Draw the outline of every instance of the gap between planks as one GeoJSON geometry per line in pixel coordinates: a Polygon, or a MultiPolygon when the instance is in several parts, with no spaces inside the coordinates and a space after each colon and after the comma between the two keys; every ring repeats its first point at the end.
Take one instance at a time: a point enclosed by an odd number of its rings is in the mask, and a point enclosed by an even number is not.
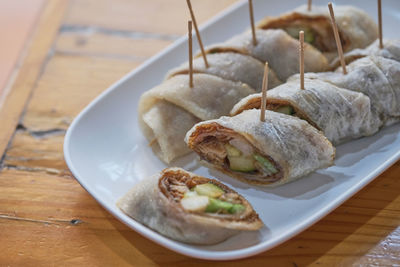
{"type": "Polygon", "coordinates": [[[16,78],[8,94],[5,98],[5,102],[0,108],[0,120],[2,123],[2,128],[0,132],[0,153],[2,160],[6,149],[11,140],[27,102],[44,68],[46,62],[49,56],[49,51],[53,44],[66,9],[68,0],[53,0],[48,1],[40,16],[38,23],[28,47],[26,55],[21,66],[17,69],[18,73],[16,78]]]}

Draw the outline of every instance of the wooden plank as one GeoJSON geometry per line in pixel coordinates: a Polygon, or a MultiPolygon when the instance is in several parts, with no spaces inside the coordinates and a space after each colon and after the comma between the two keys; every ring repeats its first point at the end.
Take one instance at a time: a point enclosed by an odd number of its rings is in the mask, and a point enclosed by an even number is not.
{"type": "Polygon", "coordinates": [[[70,32],[61,32],[57,40],[55,47],[56,53],[75,55],[80,55],[96,57],[103,57],[116,58],[137,61],[141,62],[154,55],[173,42],[169,40],[162,40],[150,38],[137,38],[114,35],[109,35],[101,33],[89,33],[77,31],[72,31],[70,32]]]}
{"type": "MultiPolygon", "coordinates": [[[[65,23],[69,25],[77,25],[93,27],[100,27],[109,29],[150,33],[161,33],[164,35],[183,35],[186,31],[186,22],[189,16],[187,8],[186,1],[180,0],[152,0],[150,1],[136,0],[127,1],[121,0],[110,1],[106,0],[71,0],[72,4],[66,15],[65,23]]],[[[233,3],[237,2],[237,0],[192,0],[192,4],[195,11],[198,23],[202,23],[233,3]]]]}
{"type": "Polygon", "coordinates": [[[54,129],[67,129],[73,118],[91,101],[109,86],[138,65],[140,63],[122,59],[92,57],[63,55],[56,54],[48,63],[27,108],[26,114],[21,123],[30,131],[46,131],[54,129]]]}
{"type": "MultiPolygon", "coordinates": [[[[0,242],[0,262],[6,265],[28,265],[34,263],[42,265],[74,264],[91,266],[104,265],[122,266],[133,265],[164,265],[185,266],[190,263],[201,266],[209,265],[209,262],[189,258],[170,251],[142,237],[119,222],[106,211],[73,179],[69,176],[60,177],[43,173],[28,172],[13,170],[5,170],[0,175],[0,231],[2,239],[7,242],[0,242]]],[[[253,264],[265,266],[303,266],[316,264],[321,266],[363,264],[375,262],[379,265],[385,263],[392,264],[400,261],[398,250],[400,243],[400,198],[397,189],[400,183],[396,175],[400,170],[400,164],[396,164],[393,168],[314,226],[287,242],[269,251],[245,260],[222,262],[220,266],[240,266],[244,264],[253,264]],[[372,207],[369,199],[374,199],[376,204],[372,207]]]]}
{"type": "Polygon", "coordinates": [[[0,230],[2,242],[0,242],[0,263],[4,265],[21,266],[38,265],[45,266],[78,264],[78,266],[127,266],[129,262],[141,266],[153,263],[152,258],[144,256],[148,253],[156,252],[160,258],[167,258],[184,259],[184,257],[163,249],[130,230],[98,205],[74,179],[57,177],[39,173],[23,172],[11,170],[5,170],[0,175],[0,230]]]}
{"type": "Polygon", "coordinates": [[[48,2],[38,23],[38,27],[29,48],[25,59],[22,65],[18,67],[18,75],[3,105],[0,106],[0,119],[1,123],[0,128],[0,156],[3,154],[18,123],[21,114],[28,98],[41,72],[44,63],[48,54],[49,49],[57,32],[66,7],[67,1],[65,0],[48,1],[48,2]]]}
{"type": "Polygon", "coordinates": [[[46,134],[37,135],[36,133],[31,133],[26,130],[18,130],[14,137],[13,141],[6,154],[3,163],[5,166],[37,172],[39,171],[46,172],[51,174],[66,175],[70,174],[63,157],[63,144],[65,131],[52,131],[46,134]]]}

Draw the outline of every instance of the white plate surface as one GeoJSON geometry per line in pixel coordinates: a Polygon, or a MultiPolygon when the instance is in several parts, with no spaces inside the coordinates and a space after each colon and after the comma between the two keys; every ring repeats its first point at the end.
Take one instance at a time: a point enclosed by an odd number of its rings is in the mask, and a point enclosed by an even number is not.
{"type": "MultiPolygon", "coordinates": [[[[353,195],[380,174],[400,157],[400,124],[395,125],[380,131],[377,135],[353,141],[338,147],[335,166],[314,173],[295,182],[273,189],[251,187],[198,164],[193,153],[173,164],[207,177],[214,177],[232,187],[247,198],[259,214],[266,226],[258,232],[240,234],[222,243],[212,246],[193,246],[174,241],[164,237],[131,219],[120,211],[114,203],[139,181],[161,170],[167,166],[154,156],[138,126],[137,111],[139,97],[145,91],[160,83],[168,70],[186,60],[187,42],[186,38],[181,38],[166,50],[154,57],[110,87],[81,112],[69,128],[65,138],[64,151],[66,161],[71,171],[84,188],[103,206],[111,213],[130,227],[144,236],[163,246],[180,253],[197,258],[219,260],[244,258],[267,250],[287,240],[313,224],[353,195]]],[[[211,44],[225,40],[234,35],[243,32],[248,26],[248,13],[246,0],[235,5],[207,23],[201,30],[204,44],[211,44]]],[[[266,15],[277,15],[295,7],[300,1],[283,0],[277,1],[254,0],[256,20],[260,19],[266,15]]],[[[398,38],[395,28],[400,24],[400,0],[384,0],[384,33],[386,38],[398,38]]],[[[355,0],[350,3],[361,7],[376,19],[376,0],[367,1],[355,0]]],[[[338,5],[350,2],[344,0],[334,2],[338,5]]],[[[319,0],[317,4],[325,4],[329,1],[319,0]]]]}

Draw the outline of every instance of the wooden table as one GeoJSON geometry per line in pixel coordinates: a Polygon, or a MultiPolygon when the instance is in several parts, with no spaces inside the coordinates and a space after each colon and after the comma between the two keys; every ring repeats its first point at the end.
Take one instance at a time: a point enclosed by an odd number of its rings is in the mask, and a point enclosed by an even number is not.
{"type": "MultiPolygon", "coordinates": [[[[0,185],[0,266],[49,266],[72,265],[87,266],[164,265],[209,264],[209,262],[192,259],[170,251],[142,237],[122,224],[107,212],[79,185],[69,171],[64,161],[62,147],[65,132],[73,118],[95,97],[115,81],[153,55],[170,44],[186,31],[187,9],[183,0],[69,0],[48,0],[31,41],[26,44],[27,52],[22,63],[18,65],[18,75],[5,102],[0,105],[0,150],[1,160],[0,185]]],[[[322,220],[298,236],[269,251],[247,259],[219,264],[224,265],[301,266],[310,265],[385,265],[400,264],[400,161],[373,182],[322,220]]],[[[237,1],[232,0],[192,0],[200,23],[237,1]]]]}

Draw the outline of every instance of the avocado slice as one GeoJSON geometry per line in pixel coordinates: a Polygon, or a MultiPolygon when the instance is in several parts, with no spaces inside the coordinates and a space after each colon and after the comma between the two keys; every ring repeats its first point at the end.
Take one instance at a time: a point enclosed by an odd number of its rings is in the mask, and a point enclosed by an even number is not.
{"type": "Polygon", "coordinates": [[[281,106],[276,109],[275,112],[277,112],[285,114],[290,115],[294,114],[294,110],[292,106],[288,105],[284,105],[286,106],[281,106]]]}
{"type": "Polygon", "coordinates": [[[278,172],[278,171],[273,164],[273,163],[266,158],[258,154],[254,154],[253,156],[255,160],[259,162],[262,166],[266,168],[266,169],[274,174],[278,172]]]}
{"type": "Polygon", "coordinates": [[[199,195],[207,196],[213,198],[217,198],[223,194],[224,194],[224,191],[219,187],[218,186],[211,183],[207,183],[203,184],[197,185],[194,187],[194,191],[199,195]]]}
{"type": "Polygon", "coordinates": [[[251,155],[249,156],[238,156],[240,157],[233,156],[229,156],[228,154],[229,165],[231,170],[235,171],[244,172],[250,172],[256,170],[256,168],[254,164],[254,159],[251,155]]]}

